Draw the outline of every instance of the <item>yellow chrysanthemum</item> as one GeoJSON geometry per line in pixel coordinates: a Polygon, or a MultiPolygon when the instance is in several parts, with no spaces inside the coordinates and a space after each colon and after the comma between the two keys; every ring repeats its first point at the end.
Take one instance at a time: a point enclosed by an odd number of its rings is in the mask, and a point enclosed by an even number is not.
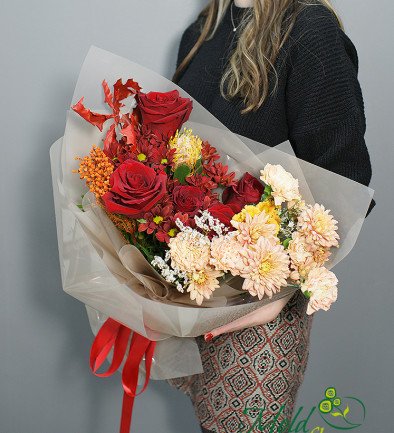
{"type": "Polygon", "coordinates": [[[260,214],[264,211],[268,216],[267,224],[274,224],[277,229],[275,234],[279,233],[280,225],[280,219],[279,215],[277,211],[278,207],[274,205],[273,201],[266,200],[268,201],[261,202],[256,205],[245,205],[241,212],[233,216],[232,220],[236,222],[242,223],[246,221],[246,216],[247,214],[253,217],[260,214]]]}
{"type": "Polygon", "coordinates": [[[175,149],[176,151],[173,158],[174,162],[174,168],[176,168],[180,165],[185,164],[192,170],[201,156],[202,146],[202,140],[196,135],[192,135],[192,129],[186,129],[185,127],[183,132],[179,133],[177,129],[175,136],[170,139],[168,144],[169,144],[170,149],[175,149]]]}

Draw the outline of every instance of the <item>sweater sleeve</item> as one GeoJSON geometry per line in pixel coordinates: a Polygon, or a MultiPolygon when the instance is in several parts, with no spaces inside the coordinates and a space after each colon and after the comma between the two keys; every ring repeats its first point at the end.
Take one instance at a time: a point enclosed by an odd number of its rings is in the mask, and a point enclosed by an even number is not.
{"type": "MultiPolygon", "coordinates": [[[[372,175],[370,157],[364,138],[366,127],[363,98],[357,75],[358,71],[358,58],[354,45],[342,30],[331,12],[323,6],[307,6],[298,18],[290,38],[289,62],[286,95],[289,138],[297,157],[368,186],[372,175]]],[[[372,199],[366,216],[370,213],[376,202],[372,199]]]]}

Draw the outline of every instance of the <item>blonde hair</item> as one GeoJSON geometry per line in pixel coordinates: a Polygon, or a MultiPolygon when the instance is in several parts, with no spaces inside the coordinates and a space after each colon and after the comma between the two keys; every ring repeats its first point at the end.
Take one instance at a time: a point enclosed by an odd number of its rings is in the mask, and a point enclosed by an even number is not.
{"type": "MultiPolygon", "coordinates": [[[[229,60],[228,65],[221,78],[220,89],[222,96],[227,99],[237,96],[242,97],[245,107],[240,113],[244,114],[258,109],[264,102],[269,94],[270,78],[272,74],[275,80],[271,93],[275,91],[278,79],[276,70],[274,65],[280,50],[288,38],[300,11],[307,6],[324,5],[335,15],[341,28],[343,28],[341,21],[329,0],[255,0],[253,7],[247,8],[239,25],[239,37],[235,48],[229,60]]],[[[182,72],[190,62],[204,41],[213,37],[227,9],[233,0],[211,0],[209,4],[200,12],[199,17],[204,17],[204,23],[201,29],[201,33],[195,44],[179,65],[174,74],[173,80],[176,84],[182,72]]]]}

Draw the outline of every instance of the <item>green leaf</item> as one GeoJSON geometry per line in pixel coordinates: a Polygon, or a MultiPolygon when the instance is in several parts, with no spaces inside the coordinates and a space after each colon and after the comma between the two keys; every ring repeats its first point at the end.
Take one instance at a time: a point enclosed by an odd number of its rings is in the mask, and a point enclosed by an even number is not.
{"type": "Polygon", "coordinates": [[[179,180],[179,181],[181,184],[185,184],[185,181],[186,177],[190,174],[190,168],[185,164],[180,164],[176,169],[174,173],[174,177],[179,180]]]}
{"type": "Polygon", "coordinates": [[[137,219],[137,222],[140,223],[145,223],[148,221],[142,218],[139,219],[137,219]]]}
{"type": "Polygon", "coordinates": [[[283,241],[283,245],[285,249],[287,249],[290,241],[291,239],[292,238],[287,238],[283,241]]]}
{"type": "Polygon", "coordinates": [[[268,195],[267,196],[271,195],[272,191],[272,189],[270,185],[266,185],[264,189],[264,194],[268,195]]]}
{"type": "Polygon", "coordinates": [[[331,415],[335,417],[342,416],[344,415],[340,412],[331,412],[331,415]]]}
{"type": "Polygon", "coordinates": [[[343,412],[343,415],[346,416],[349,411],[349,406],[347,405],[343,412]]]}
{"type": "Polygon", "coordinates": [[[195,171],[197,174],[201,174],[203,172],[202,159],[203,158],[199,158],[196,163],[195,166],[195,171]]]}

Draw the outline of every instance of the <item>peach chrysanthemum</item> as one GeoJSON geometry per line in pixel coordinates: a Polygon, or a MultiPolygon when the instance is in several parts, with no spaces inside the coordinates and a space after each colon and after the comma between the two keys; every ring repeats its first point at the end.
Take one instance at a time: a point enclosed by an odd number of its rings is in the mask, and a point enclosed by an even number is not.
{"type": "Polygon", "coordinates": [[[171,261],[172,266],[175,267],[184,272],[191,272],[205,269],[208,265],[210,257],[210,242],[208,238],[195,230],[186,230],[188,231],[179,232],[175,237],[170,239],[169,245],[171,261]]]}
{"type": "Polygon", "coordinates": [[[309,300],[306,313],[309,315],[312,314],[320,309],[327,311],[330,309],[332,303],[337,300],[337,287],[331,287],[330,289],[324,290],[319,290],[314,293],[309,300]]]}
{"type": "Polygon", "coordinates": [[[281,244],[274,244],[268,239],[261,237],[256,244],[244,248],[241,252],[243,260],[243,266],[240,273],[241,277],[245,278],[243,285],[243,289],[249,291],[252,295],[257,296],[261,300],[265,293],[270,299],[274,293],[279,291],[281,287],[287,284],[286,280],[290,273],[289,265],[291,260],[281,244]]]}
{"type": "Polygon", "coordinates": [[[216,270],[227,271],[231,272],[234,275],[239,275],[239,271],[238,267],[241,260],[240,251],[242,248],[241,244],[239,243],[233,235],[224,235],[226,236],[214,237],[211,242],[211,256],[210,263],[216,270]]]}
{"type": "Polygon", "coordinates": [[[322,266],[328,259],[331,253],[328,249],[315,244],[308,244],[304,235],[299,232],[294,232],[292,235],[292,239],[289,243],[287,250],[291,260],[291,265],[292,271],[289,277],[294,280],[299,280],[300,277],[305,278],[310,270],[313,268],[322,266]]]}
{"type": "Polygon", "coordinates": [[[309,293],[310,297],[307,310],[307,314],[311,314],[320,309],[327,311],[330,307],[332,303],[336,301],[337,297],[337,286],[338,280],[335,274],[324,267],[316,267],[310,271],[305,281],[301,285],[301,291],[309,293]]]}
{"type": "Polygon", "coordinates": [[[298,179],[295,178],[280,165],[272,165],[268,163],[261,172],[260,179],[266,184],[270,186],[272,190],[271,194],[274,199],[275,205],[280,205],[284,202],[290,202],[290,207],[293,201],[302,199],[300,197],[298,179]]]}
{"type": "Polygon", "coordinates": [[[319,204],[309,205],[300,213],[298,219],[298,224],[297,222],[298,231],[304,235],[308,243],[314,243],[326,248],[337,247],[339,236],[336,230],[338,229],[337,222],[329,212],[331,210],[326,210],[324,206],[319,204]]]}
{"type": "Polygon", "coordinates": [[[328,260],[331,254],[331,253],[328,248],[322,247],[318,245],[317,245],[315,249],[312,249],[312,258],[314,262],[321,266],[328,260]]]}
{"type": "Polygon", "coordinates": [[[190,292],[190,299],[195,300],[198,305],[202,304],[204,298],[209,299],[212,294],[214,290],[220,286],[218,278],[222,276],[223,272],[214,269],[210,267],[205,268],[188,274],[189,286],[188,284],[187,292],[190,292]]]}
{"type": "Polygon", "coordinates": [[[170,139],[168,144],[169,144],[170,149],[175,149],[175,153],[173,157],[174,164],[174,168],[176,168],[180,165],[185,164],[191,169],[193,169],[197,161],[201,157],[202,145],[202,140],[197,135],[193,135],[191,129],[184,128],[183,132],[179,133],[177,129],[175,136],[170,139]]]}
{"type": "Polygon", "coordinates": [[[73,170],[74,173],[79,173],[81,179],[85,179],[86,184],[91,192],[95,194],[96,198],[102,197],[110,188],[110,177],[114,169],[114,167],[110,160],[104,153],[102,149],[96,146],[92,146],[89,156],[85,156],[84,158],[76,157],[75,159],[80,161],[80,165],[78,170],[73,170]]]}
{"type": "Polygon", "coordinates": [[[298,232],[293,232],[292,237],[288,245],[287,251],[291,259],[292,263],[296,266],[303,264],[308,258],[312,257],[312,254],[304,236],[298,232]]]}
{"type": "Polygon", "coordinates": [[[245,222],[230,221],[233,226],[238,231],[237,240],[244,246],[250,244],[255,244],[259,238],[264,237],[268,239],[274,243],[278,242],[277,233],[277,224],[271,224],[268,222],[270,218],[268,214],[264,211],[252,217],[248,212],[245,217],[245,222]]]}

